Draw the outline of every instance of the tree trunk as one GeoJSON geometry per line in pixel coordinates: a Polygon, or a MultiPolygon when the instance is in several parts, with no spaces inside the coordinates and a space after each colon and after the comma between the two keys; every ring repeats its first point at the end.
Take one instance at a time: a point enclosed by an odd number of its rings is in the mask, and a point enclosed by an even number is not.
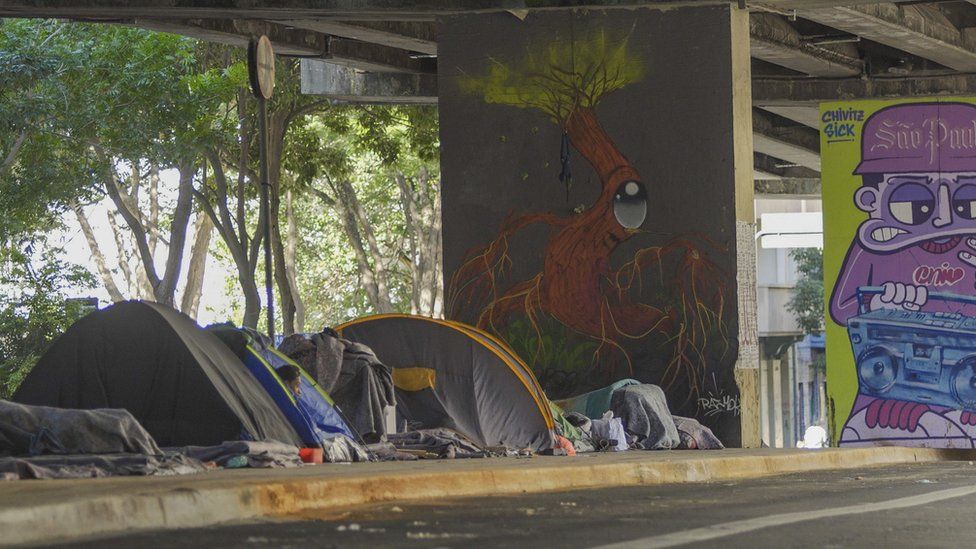
{"type": "MultiPolygon", "coordinates": [[[[234,194],[237,202],[234,206],[236,213],[232,216],[231,209],[229,187],[220,156],[216,150],[208,151],[206,156],[209,163],[213,168],[213,188],[210,188],[208,182],[204,181],[201,190],[194,192],[199,204],[228,248],[234,261],[241,290],[245,303],[245,310],[241,325],[251,328],[257,328],[261,310],[261,300],[255,277],[257,258],[260,254],[261,231],[257,229],[255,238],[249,237],[246,225],[246,210],[244,206],[246,180],[244,173],[247,169],[247,156],[243,151],[247,148],[248,136],[244,133],[247,127],[243,124],[239,130],[241,153],[236,160],[238,173],[234,194]],[[211,204],[209,195],[213,195],[213,204],[211,204]]],[[[264,222],[264,211],[259,214],[258,227],[264,222]]]]}
{"type": "Polygon", "coordinates": [[[29,134],[27,129],[25,127],[18,135],[7,154],[2,164],[0,164],[0,177],[5,177],[12,168],[19,153],[22,147],[25,143],[29,134]]]}
{"type": "Polygon", "coordinates": [[[186,279],[186,284],[181,303],[181,311],[192,318],[196,318],[198,311],[203,288],[207,260],[209,256],[209,247],[213,230],[213,223],[209,216],[202,211],[197,214],[194,226],[194,242],[192,246],[186,279]]]}
{"type": "Polygon", "coordinates": [[[394,311],[390,294],[389,283],[389,274],[380,248],[371,224],[352,184],[347,180],[343,180],[339,182],[340,192],[340,198],[347,208],[350,215],[357,225],[359,233],[366,243],[366,250],[369,254],[372,265],[372,271],[377,290],[378,304],[377,313],[388,313],[394,311]]]}
{"type": "Polygon", "coordinates": [[[103,285],[107,291],[112,302],[118,302],[125,301],[125,298],[119,289],[110,270],[108,268],[104,254],[98,243],[91,225],[81,206],[74,202],[71,206],[75,214],[86,240],[100,276],[103,285]]]}
{"type": "Polygon", "coordinates": [[[171,225],[167,258],[163,276],[155,289],[154,294],[157,302],[171,306],[175,306],[175,294],[182,268],[187,231],[192,210],[193,188],[193,179],[196,173],[196,168],[193,163],[181,165],[179,169],[180,177],[177,201],[171,225]]]}
{"type": "Polygon", "coordinates": [[[285,251],[285,266],[287,278],[295,306],[295,330],[300,333],[305,332],[305,306],[301,296],[298,281],[296,260],[298,243],[298,228],[294,208],[294,199],[293,192],[289,189],[286,193],[286,220],[287,226],[285,251]]]}
{"type": "Polygon", "coordinates": [[[159,208],[159,199],[158,195],[160,174],[158,166],[153,162],[150,166],[149,181],[150,181],[149,196],[149,245],[151,252],[155,255],[158,246],[159,208]]]}
{"type": "Polygon", "coordinates": [[[283,112],[278,112],[269,117],[268,132],[268,174],[270,186],[270,207],[268,211],[270,226],[274,276],[279,296],[278,312],[281,320],[282,334],[286,336],[295,333],[295,320],[296,310],[295,301],[288,278],[283,242],[280,225],[281,197],[280,173],[285,134],[287,130],[287,118],[283,112]]]}
{"type": "Polygon", "coordinates": [[[148,281],[144,275],[140,277],[139,275],[144,273],[141,269],[137,270],[132,270],[132,260],[129,253],[129,246],[127,246],[127,235],[122,232],[116,218],[116,212],[107,211],[107,219],[112,232],[118,255],[118,265],[121,272],[128,291],[128,295],[133,299],[148,299],[152,294],[151,289],[148,285],[148,281]]]}

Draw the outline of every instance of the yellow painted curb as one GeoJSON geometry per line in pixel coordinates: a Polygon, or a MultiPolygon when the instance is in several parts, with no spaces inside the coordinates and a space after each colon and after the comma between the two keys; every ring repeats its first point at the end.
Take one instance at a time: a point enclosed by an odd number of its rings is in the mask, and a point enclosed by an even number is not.
{"type": "Polygon", "coordinates": [[[602,461],[603,456],[494,461],[487,467],[477,463],[444,471],[410,471],[370,474],[368,465],[355,474],[269,478],[238,482],[229,476],[211,482],[203,475],[197,483],[147,491],[136,482],[124,493],[88,498],[69,498],[56,504],[0,508],[0,545],[48,542],[149,530],[205,527],[227,522],[340,510],[359,505],[465,497],[481,497],[607,487],[746,479],[779,474],[913,463],[968,460],[976,459],[976,451],[884,447],[879,448],[768,452],[747,455],[712,452],[654,453],[645,458],[602,461]]]}

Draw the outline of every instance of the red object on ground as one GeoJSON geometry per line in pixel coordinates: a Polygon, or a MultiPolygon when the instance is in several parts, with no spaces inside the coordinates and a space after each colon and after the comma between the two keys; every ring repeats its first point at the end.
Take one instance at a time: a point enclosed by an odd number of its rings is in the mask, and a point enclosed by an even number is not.
{"type": "Polygon", "coordinates": [[[567,456],[576,456],[576,452],[574,447],[572,443],[566,438],[557,434],[555,448],[565,450],[567,456]]]}
{"type": "Polygon", "coordinates": [[[306,463],[319,464],[323,464],[323,450],[320,448],[300,448],[299,455],[301,460],[306,463]]]}

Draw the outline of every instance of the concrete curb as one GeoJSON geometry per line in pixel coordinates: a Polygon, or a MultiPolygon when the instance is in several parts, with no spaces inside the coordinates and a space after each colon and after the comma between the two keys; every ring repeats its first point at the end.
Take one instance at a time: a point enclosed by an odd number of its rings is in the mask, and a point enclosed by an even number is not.
{"type": "Polygon", "coordinates": [[[551,458],[532,460],[497,460],[488,467],[473,466],[440,472],[409,471],[369,475],[368,465],[355,475],[280,477],[240,483],[227,476],[219,482],[203,482],[167,488],[163,484],[150,492],[131,482],[133,489],[111,495],[67,498],[59,502],[0,509],[0,545],[42,543],[144,530],[204,527],[222,523],[270,517],[299,516],[306,513],[337,510],[363,504],[499,495],[636,485],[735,480],[789,473],[913,463],[976,459],[974,451],[882,447],[872,448],[730,455],[723,452],[683,453],[680,457],[645,454],[648,458],[619,461],[581,458],[551,458]]]}

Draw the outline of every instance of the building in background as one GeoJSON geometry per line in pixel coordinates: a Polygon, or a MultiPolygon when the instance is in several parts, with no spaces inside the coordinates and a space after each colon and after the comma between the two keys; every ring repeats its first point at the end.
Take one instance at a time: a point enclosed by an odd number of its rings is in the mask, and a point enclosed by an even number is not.
{"type": "Polygon", "coordinates": [[[797,248],[823,247],[821,204],[820,199],[760,198],[756,200],[757,227],[758,315],[761,356],[760,395],[762,425],[761,434],[763,442],[769,447],[795,447],[804,436],[806,429],[812,426],[826,426],[824,355],[824,337],[805,335],[787,305],[792,297],[798,277],[798,268],[790,253],[797,248]]]}

